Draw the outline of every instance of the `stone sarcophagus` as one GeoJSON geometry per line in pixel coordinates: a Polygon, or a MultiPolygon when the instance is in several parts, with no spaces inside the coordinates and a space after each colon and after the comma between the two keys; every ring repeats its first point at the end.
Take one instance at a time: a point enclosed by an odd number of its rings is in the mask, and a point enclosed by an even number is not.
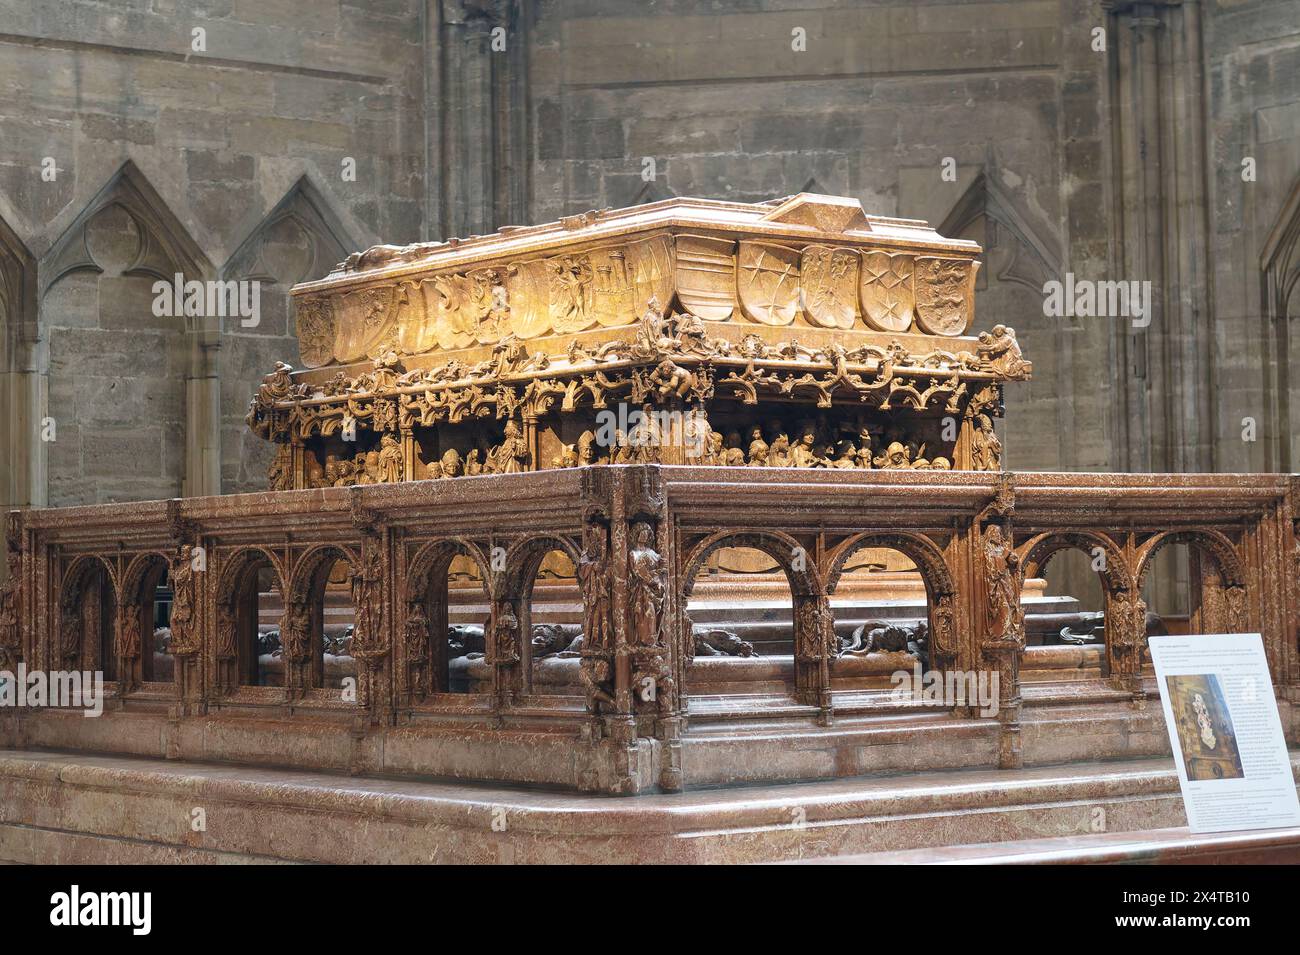
{"type": "Polygon", "coordinates": [[[680,198],[620,211],[593,212],[537,227],[503,229],[494,235],[403,247],[379,246],[351,256],[324,279],[294,288],[302,370],[281,363],[266,379],[248,412],[249,427],[278,446],[269,481],[273,489],[343,486],[608,463],[650,463],[856,469],[999,470],[1002,450],[992,420],[1001,415],[1003,383],[1028,378],[1031,370],[1008,327],[971,336],[978,245],[944,238],[920,221],[866,216],[856,200],[804,194],[759,205],[680,198]]]}

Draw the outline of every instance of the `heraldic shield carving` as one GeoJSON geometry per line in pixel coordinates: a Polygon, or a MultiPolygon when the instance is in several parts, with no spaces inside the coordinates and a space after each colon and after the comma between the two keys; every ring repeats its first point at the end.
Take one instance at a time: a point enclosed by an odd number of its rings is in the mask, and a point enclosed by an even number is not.
{"type": "Polygon", "coordinates": [[[915,261],[911,255],[874,251],[863,254],[860,290],[862,308],[867,324],[877,330],[899,332],[906,331],[912,322],[914,307],[913,274],[915,261]]]}
{"type": "Polygon", "coordinates": [[[754,321],[769,325],[784,326],[793,323],[800,311],[800,285],[799,251],[771,243],[742,241],[739,246],[738,294],[745,316],[754,321]]]}
{"type": "Polygon", "coordinates": [[[977,265],[970,260],[924,257],[918,257],[916,261],[915,279],[917,324],[925,333],[944,336],[959,336],[967,330],[973,318],[974,283],[977,265]]]}
{"type": "Polygon", "coordinates": [[[801,262],[803,306],[811,323],[828,328],[852,329],[857,316],[857,291],[859,268],[859,258],[856,250],[814,245],[804,248],[801,262]]]}

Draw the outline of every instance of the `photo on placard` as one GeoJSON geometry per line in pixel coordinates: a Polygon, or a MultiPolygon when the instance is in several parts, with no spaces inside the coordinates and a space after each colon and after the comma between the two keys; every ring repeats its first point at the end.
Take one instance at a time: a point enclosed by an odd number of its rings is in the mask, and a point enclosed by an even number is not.
{"type": "Polygon", "coordinates": [[[1245,778],[1242,763],[1231,718],[1219,679],[1215,674],[1169,675],[1166,680],[1177,735],[1189,782],[1245,778]]]}

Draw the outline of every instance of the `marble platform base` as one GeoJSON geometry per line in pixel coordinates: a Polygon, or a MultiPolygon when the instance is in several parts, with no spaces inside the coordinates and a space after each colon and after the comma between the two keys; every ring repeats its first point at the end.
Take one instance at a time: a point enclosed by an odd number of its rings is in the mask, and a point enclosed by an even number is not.
{"type": "Polygon", "coordinates": [[[19,863],[258,862],[263,861],[385,863],[703,863],[797,861],[849,855],[1169,829],[1186,824],[1171,760],[1165,758],[1078,763],[1013,771],[955,770],[797,784],[742,787],[626,798],[516,790],[480,785],[380,779],[218,764],[29,751],[0,751],[0,860],[19,863]]]}

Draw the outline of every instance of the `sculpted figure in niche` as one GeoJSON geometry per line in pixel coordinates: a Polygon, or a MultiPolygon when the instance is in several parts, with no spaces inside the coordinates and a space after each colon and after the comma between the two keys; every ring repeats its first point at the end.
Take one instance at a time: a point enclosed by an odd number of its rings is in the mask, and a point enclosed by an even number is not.
{"type": "Polygon", "coordinates": [[[397,483],[403,479],[404,465],[404,456],[400,443],[396,437],[390,434],[385,434],[381,439],[381,446],[378,459],[379,479],[381,483],[397,483]]]}
{"type": "Polygon", "coordinates": [[[429,657],[430,626],[423,601],[415,600],[409,603],[403,631],[407,662],[415,668],[416,674],[414,690],[421,694],[428,692],[426,680],[426,667],[429,657]]]}
{"type": "Polygon", "coordinates": [[[518,663],[519,659],[518,637],[520,629],[519,621],[512,606],[507,603],[499,608],[493,631],[493,645],[496,666],[518,663]]]}
{"type": "Polygon", "coordinates": [[[786,434],[782,432],[778,432],[769,446],[768,462],[770,466],[784,467],[790,465],[790,451],[789,440],[786,434]]]}
{"type": "Polygon", "coordinates": [[[569,468],[578,466],[578,458],[576,446],[571,444],[561,445],[561,453],[552,459],[552,467],[559,468],[569,468]]]}
{"type": "Polygon", "coordinates": [[[186,655],[198,652],[197,635],[194,631],[194,586],[193,549],[189,543],[181,546],[178,556],[171,561],[169,571],[173,594],[173,602],[170,621],[171,639],[169,650],[173,655],[186,655]]]}
{"type": "Polygon", "coordinates": [[[814,451],[814,447],[816,440],[816,432],[812,425],[805,425],[798,440],[791,449],[789,455],[789,466],[803,468],[810,468],[817,465],[818,459],[814,451]]]}
{"type": "Polygon", "coordinates": [[[227,605],[219,611],[217,625],[217,659],[228,660],[234,659],[237,655],[237,637],[235,612],[233,606],[227,605]]]}
{"type": "Polygon", "coordinates": [[[836,456],[829,466],[838,469],[856,469],[858,464],[857,450],[851,440],[844,440],[839,443],[836,456]]]}
{"type": "Polygon", "coordinates": [[[615,429],[613,440],[609,450],[609,463],[614,464],[628,463],[627,449],[627,439],[624,433],[621,429],[615,429]]]}
{"type": "Polygon", "coordinates": [[[268,468],[268,489],[273,490],[283,490],[292,488],[293,479],[292,470],[292,453],[287,444],[277,443],[275,456],[268,468]]]}
{"type": "Polygon", "coordinates": [[[582,663],[580,674],[586,693],[589,709],[595,713],[599,713],[602,706],[613,707],[616,702],[613,689],[612,666],[608,660],[600,657],[586,657],[582,663]]]}
{"type": "Polygon", "coordinates": [[[664,560],[654,548],[654,531],[649,523],[640,521],[633,525],[629,557],[629,591],[633,643],[639,646],[654,646],[660,643],[663,620],[662,616],[666,589],[666,568],[664,560]]]}
{"type": "Polygon", "coordinates": [[[661,402],[665,402],[672,398],[686,398],[696,383],[694,374],[678,366],[669,359],[663,359],[656,367],[650,378],[653,391],[661,402]]]}
{"type": "Polygon", "coordinates": [[[976,416],[972,439],[972,461],[974,469],[980,471],[996,471],[1001,469],[1002,444],[995,432],[992,420],[989,415],[981,413],[976,416]]]}
{"type": "Polygon", "coordinates": [[[755,425],[749,431],[750,440],[748,456],[750,466],[764,466],[768,465],[769,445],[764,439],[761,427],[755,425]]]}
{"type": "Polygon", "coordinates": [[[584,644],[591,652],[607,649],[611,645],[609,591],[607,586],[609,565],[604,528],[595,528],[591,536],[591,543],[581,556],[576,570],[584,602],[584,621],[583,634],[584,644]]]}
{"type": "Polygon", "coordinates": [[[723,457],[723,464],[730,466],[742,466],[746,464],[744,452],[741,446],[741,437],[738,431],[733,430],[727,434],[725,451],[723,457]]]}
{"type": "Polygon", "coordinates": [[[465,458],[464,467],[464,474],[467,476],[476,476],[484,473],[480,450],[476,448],[469,451],[465,458]]]}
{"type": "Polygon", "coordinates": [[[460,476],[463,472],[461,457],[459,451],[454,448],[449,448],[442,456],[439,462],[443,477],[452,478],[460,476]]]}
{"type": "Polygon", "coordinates": [[[999,525],[993,524],[985,532],[984,559],[986,580],[988,591],[986,614],[988,635],[995,639],[1015,639],[1022,635],[1023,614],[1019,606],[1019,584],[1018,577],[1020,560],[999,525]]]}
{"type": "Polygon", "coordinates": [[[599,463],[596,435],[590,430],[586,430],[580,435],[577,445],[577,463],[584,466],[599,463]]]}
{"type": "Polygon", "coordinates": [[[355,463],[350,460],[342,460],[337,463],[337,477],[332,486],[339,487],[350,486],[356,483],[355,470],[355,463]]]}
{"type": "Polygon", "coordinates": [[[859,428],[856,455],[857,466],[863,469],[870,469],[873,463],[872,452],[873,439],[869,429],[864,425],[859,428]]]}
{"type": "Polygon", "coordinates": [[[528,470],[528,466],[530,457],[527,444],[517,423],[512,419],[506,422],[503,442],[494,451],[492,457],[495,465],[494,472],[503,474],[518,473],[528,470]]]}
{"type": "Polygon", "coordinates": [[[707,448],[704,463],[711,466],[720,466],[725,464],[725,450],[723,446],[723,435],[716,431],[710,430],[707,437],[707,448]]]}
{"type": "Polygon", "coordinates": [[[308,634],[310,615],[308,607],[304,601],[293,601],[287,606],[281,621],[280,631],[283,657],[290,662],[299,663],[307,659],[310,654],[310,646],[308,634]]]}
{"type": "Polygon", "coordinates": [[[123,660],[133,660],[141,655],[141,623],[140,616],[141,608],[137,606],[127,606],[125,610],[115,650],[117,656],[123,660]]]}
{"type": "Polygon", "coordinates": [[[875,457],[873,462],[876,468],[885,469],[906,469],[911,467],[910,455],[907,447],[900,442],[895,441],[890,443],[885,452],[875,457]]]}
{"type": "Polygon", "coordinates": [[[20,625],[18,604],[21,575],[21,555],[12,549],[7,555],[8,579],[0,588],[0,667],[9,667],[17,658],[21,644],[20,639],[20,625]]]}
{"type": "Polygon", "coordinates": [[[68,669],[75,668],[75,662],[81,652],[81,642],[84,629],[82,615],[76,606],[64,605],[61,610],[60,653],[68,669]]]}

